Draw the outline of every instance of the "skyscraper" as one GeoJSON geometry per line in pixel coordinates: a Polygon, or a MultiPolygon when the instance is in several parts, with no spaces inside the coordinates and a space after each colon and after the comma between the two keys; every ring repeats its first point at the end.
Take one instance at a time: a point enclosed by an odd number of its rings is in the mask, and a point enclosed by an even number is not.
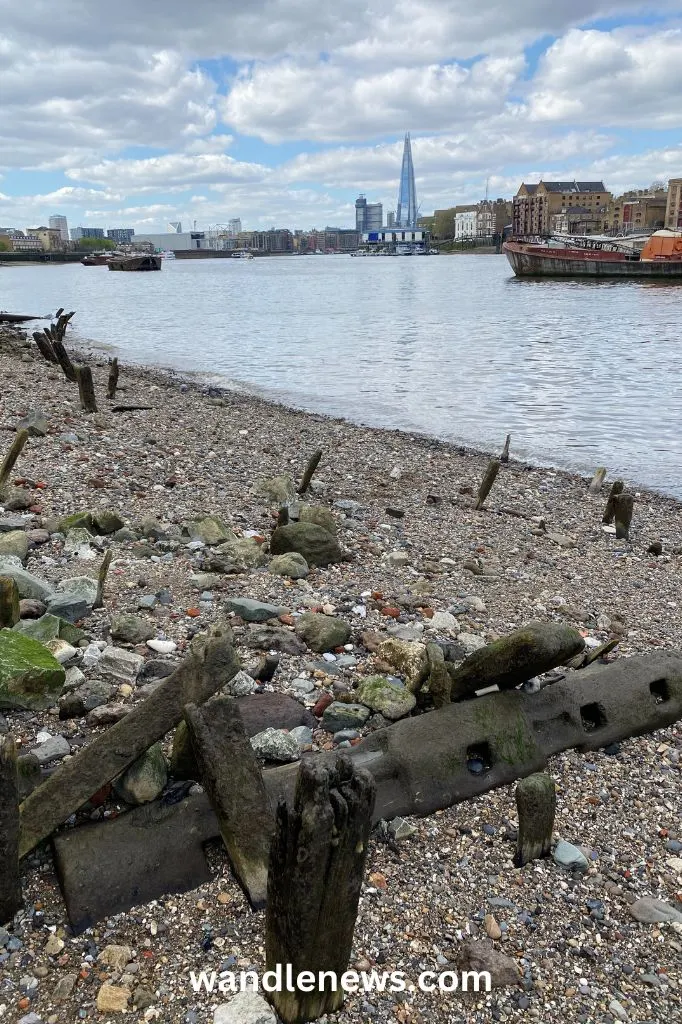
{"type": "Polygon", "coordinates": [[[69,235],[67,221],[66,217],[62,215],[53,215],[49,217],[49,227],[60,231],[62,241],[69,242],[69,235]]]}
{"type": "Polygon", "coordinates": [[[408,131],[405,136],[402,164],[395,222],[396,227],[412,229],[416,228],[418,215],[413,163],[412,158],[410,135],[408,131]]]}

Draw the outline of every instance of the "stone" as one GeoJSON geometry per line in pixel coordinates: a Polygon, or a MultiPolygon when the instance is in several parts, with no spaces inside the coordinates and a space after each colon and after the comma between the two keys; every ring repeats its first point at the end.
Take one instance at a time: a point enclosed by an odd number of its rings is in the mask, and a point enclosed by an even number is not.
{"type": "Polygon", "coordinates": [[[62,735],[52,737],[30,751],[37,759],[40,765],[44,765],[52,761],[60,760],[64,757],[70,754],[70,744],[62,735]]]}
{"type": "Polygon", "coordinates": [[[34,599],[22,599],[19,603],[19,611],[21,619],[37,619],[46,613],[46,605],[41,601],[34,599]]]}
{"type": "Polygon", "coordinates": [[[428,676],[429,668],[429,662],[425,645],[419,642],[409,642],[391,638],[380,643],[378,650],[379,657],[393,667],[399,675],[403,677],[409,690],[416,694],[428,676]]]}
{"type": "Polygon", "coordinates": [[[74,974],[67,974],[61,977],[52,994],[53,1001],[62,1002],[68,1000],[71,996],[76,986],[78,979],[78,975],[74,974]]]}
{"type": "Polygon", "coordinates": [[[464,656],[467,657],[486,646],[486,642],[481,635],[469,633],[464,631],[458,634],[457,642],[462,649],[464,656]]]}
{"type": "Polygon", "coordinates": [[[82,576],[68,579],[61,582],[58,587],[57,592],[50,596],[47,602],[48,611],[72,623],[88,615],[92,610],[97,597],[97,581],[89,577],[82,576]]]}
{"type": "Polygon", "coordinates": [[[488,937],[495,941],[499,940],[501,938],[502,932],[500,927],[494,915],[490,914],[486,914],[483,921],[485,930],[488,937]]]}
{"type": "Polygon", "coordinates": [[[588,860],[579,848],[574,845],[561,839],[557,844],[553,852],[553,858],[556,864],[569,870],[585,872],[589,866],[588,860]]]}
{"type": "Polygon", "coordinates": [[[251,694],[256,690],[257,686],[256,680],[243,670],[240,670],[226,686],[224,689],[227,694],[234,697],[241,697],[251,694]]]}
{"type": "Polygon", "coordinates": [[[60,626],[62,621],[59,617],[46,612],[39,618],[26,621],[21,621],[15,625],[14,630],[32,638],[44,644],[51,640],[59,637],[60,631],[60,626]]]}
{"type": "Polygon", "coordinates": [[[177,643],[174,641],[154,638],[146,641],[146,646],[157,653],[166,655],[174,652],[177,648],[177,643]]]}
{"type": "Polygon", "coordinates": [[[322,718],[322,728],[331,733],[336,733],[345,729],[357,729],[362,727],[369,717],[370,712],[368,708],[361,704],[334,701],[324,711],[322,718]]]}
{"type": "Polygon", "coordinates": [[[487,645],[468,657],[461,666],[450,670],[452,682],[452,700],[473,696],[476,691],[495,684],[502,690],[514,688],[527,680],[565,663],[584,649],[585,643],[579,632],[567,624],[552,622],[533,622],[496,641],[487,645]]]}
{"type": "Polygon", "coordinates": [[[677,909],[670,904],[652,897],[644,897],[630,904],[628,908],[632,916],[638,921],[645,924],[664,923],[682,923],[682,907],[677,909]]]}
{"type": "Polygon", "coordinates": [[[299,522],[316,524],[324,529],[330,534],[335,537],[337,533],[337,525],[336,520],[332,512],[328,509],[323,507],[306,505],[300,505],[299,514],[299,522]]]}
{"type": "Polygon", "coordinates": [[[45,437],[48,431],[48,421],[42,412],[38,409],[32,409],[17,423],[17,430],[21,430],[26,429],[31,437],[45,437]]]}
{"type": "Polygon", "coordinates": [[[133,991],[132,998],[133,1006],[138,1010],[143,1011],[154,1005],[157,1000],[156,995],[152,992],[142,987],[138,987],[133,991]]]}
{"type": "Polygon", "coordinates": [[[62,688],[65,678],[65,670],[42,644],[13,630],[1,629],[0,634],[0,709],[23,710],[42,710],[53,705],[62,688]]]}
{"type": "Polygon", "coordinates": [[[402,567],[407,566],[410,562],[410,557],[408,552],[404,550],[398,549],[388,553],[387,560],[393,567],[402,567]]]}
{"type": "Polygon", "coordinates": [[[20,598],[27,598],[46,601],[53,595],[53,589],[51,585],[28,572],[22,567],[20,559],[12,555],[0,555],[0,576],[9,577],[16,582],[20,598]]]}
{"type": "Polygon", "coordinates": [[[26,533],[23,531],[13,531],[0,534],[0,557],[14,557],[23,562],[26,558],[28,552],[29,542],[26,533]]]}
{"type": "Polygon", "coordinates": [[[556,806],[556,789],[554,781],[549,775],[542,773],[535,773],[518,782],[515,793],[519,820],[516,854],[514,860],[515,866],[522,867],[529,862],[546,856],[550,853],[556,806]]]}
{"type": "Polygon", "coordinates": [[[139,655],[121,648],[109,646],[102,653],[97,662],[97,668],[99,673],[123,683],[131,683],[135,681],[144,663],[144,659],[139,655]]]}
{"type": "Polygon", "coordinates": [[[478,940],[469,938],[458,946],[457,965],[460,971],[472,971],[479,972],[486,971],[490,974],[491,988],[516,987],[521,984],[521,973],[517,964],[513,959],[499,951],[488,940],[478,940]]]}
{"type": "Polygon", "coordinates": [[[127,613],[117,613],[111,616],[111,635],[112,639],[133,644],[141,644],[155,636],[156,630],[151,624],[141,617],[127,613]]]}
{"type": "Polygon", "coordinates": [[[27,520],[22,516],[17,515],[13,516],[0,516],[0,534],[5,534],[14,531],[23,531],[27,524],[27,520]]]}
{"type": "Polygon", "coordinates": [[[252,492],[255,496],[263,498],[270,502],[285,505],[294,500],[295,496],[295,485],[293,479],[287,475],[281,475],[271,478],[261,479],[254,484],[252,492]]]}
{"type": "Polygon", "coordinates": [[[45,646],[60,664],[64,665],[74,660],[78,654],[78,649],[73,646],[66,641],[59,638],[54,638],[46,643],[45,646]]]}
{"type": "Polygon", "coordinates": [[[167,779],[167,765],[161,744],[157,743],[152,746],[133,763],[114,783],[114,788],[118,796],[132,806],[136,806],[150,802],[158,797],[166,785],[167,779]]]}
{"type": "Polygon", "coordinates": [[[456,617],[449,612],[437,611],[426,624],[426,628],[431,631],[453,635],[457,635],[460,631],[461,627],[456,617]]]}
{"type": "Polygon", "coordinates": [[[385,718],[394,721],[404,717],[412,711],[416,704],[416,697],[406,687],[398,685],[381,676],[370,676],[363,680],[354,693],[355,700],[359,703],[365,705],[373,711],[381,713],[385,718]]]}
{"type": "Polygon", "coordinates": [[[300,616],[295,625],[296,634],[304,639],[310,649],[319,653],[328,652],[337,647],[341,647],[348,642],[351,632],[350,626],[342,619],[320,613],[307,612],[300,616]]]}
{"type": "Polygon", "coordinates": [[[116,532],[125,528],[125,523],[119,513],[111,509],[101,509],[92,512],[91,516],[92,522],[98,534],[103,535],[115,534],[116,532]]]}
{"type": "Polygon", "coordinates": [[[451,681],[449,672],[445,662],[445,654],[439,645],[434,643],[427,643],[426,650],[429,666],[429,674],[425,686],[427,688],[436,709],[450,703],[451,691],[451,681]]]}
{"type": "Polygon", "coordinates": [[[288,732],[272,728],[268,729],[251,737],[251,745],[257,755],[268,760],[283,763],[295,761],[300,757],[298,740],[288,732]]]}
{"type": "Polygon", "coordinates": [[[417,833],[418,829],[402,817],[397,817],[388,822],[388,830],[393,839],[399,842],[417,833]]]}
{"type": "Polygon", "coordinates": [[[264,549],[264,545],[260,543],[253,537],[233,537],[228,541],[221,543],[215,550],[215,557],[222,560],[224,564],[231,566],[231,571],[242,572],[250,568],[254,568],[264,565],[268,562],[268,554],[264,549]]]}
{"type": "Polygon", "coordinates": [[[286,612],[286,608],[246,598],[228,598],[225,603],[226,610],[233,612],[247,622],[256,623],[263,623],[271,619],[275,619],[286,612]]]}
{"type": "Polygon", "coordinates": [[[306,652],[305,644],[296,636],[294,632],[282,626],[254,625],[250,626],[249,631],[245,639],[246,646],[254,650],[282,652],[293,655],[300,655],[306,652]]]}
{"type": "Polygon", "coordinates": [[[303,556],[297,552],[293,551],[278,555],[271,559],[268,567],[270,572],[275,575],[287,577],[295,580],[304,578],[308,576],[310,570],[308,564],[303,556]]]}
{"type": "Polygon", "coordinates": [[[301,747],[307,747],[311,745],[313,740],[313,734],[311,729],[306,726],[298,726],[290,731],[290,735],[295,738],[300,748],[301,747]]]}
{"type": "Polygon", "coordinates": [[[74,555],[85,560],[93,560],[96,556],[91,544],[93,537],[89,531],[84,528],[74,528],[68,531],[64,545],[64,553],[68,555],[74,555]]]}
{"type": "Polygon", "coordinates": [[[297,552],[304,557],[309,566],[322,567],[341,562],[343,558],[343,553],[336,539],[323,528],[314,523],[298,522],[279,527],[273,532],[270,542],[270,549],[273,556],[293,551],[297,552]]]}
{"type": "Polygon", "coordinates": [[[241,991],[236,993],[230,1001],[219,1005],[214,1011],[213,1024],[277,1024],[277,1018],[275,1012],[261,995],[255,992],[241,991]]]}
{"type": "Polygon", "coordinates": [[[208,515],[197,520],[187,523],[185,529],[191,540],[199,540],[207,546],[215,546],[235,537],[234,533],[222,520],[215,516],[208,515]]]}
{"type": "Polygon", "coordinates": [[[44,950],[45,954],[49,956],[56,956],[64,949],[65,943],[57,934],[53,932],[48,939],[45,945],[44,950]]]}
{"type": "Polygon", "coordinates": [[[112,985],[108,983],[104,983],[99,989],[96,1000],[96,1006],[98,1011],[105,1013],[121,1012],[126,1012],[131,995],[130,989],[124,987],[112,985]]]}
{"type": "Polygon", "coordinates": [[[95,529],[91,512],[85,511],[68,515],[59,519],[57,523],[57,531],[66,536],[71,529],[84,528],[91,534],[95,534],[95,529]]]}

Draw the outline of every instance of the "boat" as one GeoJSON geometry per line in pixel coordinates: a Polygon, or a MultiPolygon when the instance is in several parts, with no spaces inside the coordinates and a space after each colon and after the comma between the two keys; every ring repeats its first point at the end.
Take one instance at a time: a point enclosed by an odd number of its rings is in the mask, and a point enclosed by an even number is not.
{"type": "Polygon", "coordinates": [[[242,249],[244,250],[234,250],[232,253],[232,258],[241,259],[249,259],[253,260],[254,258],[253,254],[248,250],[242,249]]]}
{"type": "Polygon", "coordinates": [[[108,261],[113,257],[111,251],[97,254],[91,254],[86,256],[80,261],[83,266],[94,266],[107,265],[108,261]]]}
{"type": "Polygon", "coordinates": [[[50,317],[35,315],[30,315],[16,314],[4,311],[0,311],[0,323],[6,323],[15,324],[27,322],[35,320],[46,319],[50,319],[50,317]]]}
{"type": "Polygon", "coordinates": [[[162,260],[175,260],[176,258],[175,252],[168,250],[169,251],[164,251],[159,254],[162,260]]]}
{"type": "Polygon", "coordinates": [[[648,280],[682,280],[682,231],[661,230],[653,233],[640,251],[624,240],[599,238],[589,236],[579,237],[553,236],[545,240],[508,240],[502,248],[516,276],[521,277],[584,277],[593,279],[616,278],[638,278],[648,280]]]}
{"type": "Polygon", "coordinates": [[[126,256],[118,258],[110,258],[107,262],[110,271],[156,271],[161,270],[162,262],[161,255],[141,254],[134,256],[126,256]]]}
{"type": "Polygon", "coordinates": [[[368,251],[361,249],[349,252],[351,257],[364,257],[368,255],[368,251]]]}

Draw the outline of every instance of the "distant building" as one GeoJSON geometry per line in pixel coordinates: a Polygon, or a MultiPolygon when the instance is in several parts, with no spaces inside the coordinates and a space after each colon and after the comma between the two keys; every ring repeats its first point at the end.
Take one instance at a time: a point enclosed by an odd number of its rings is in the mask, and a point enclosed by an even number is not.
{"type": "Polygon", "coordinates": [[[49,227],[53,229],[59,230],[63,242],[69,242],[69,236],[67,218],[62,215],[53,215],[49,217],[49,227]]]}
{"type": "Polygon", "coordinates": [[[278,253],[293,252],[294,247],[293,242],[293,233],[287,229],[273,229],[275,228],[264,231],[259,231],[248,233],[241,233],[240,237],[245,235],[247,239],[245,247],[255,251],[278,253]]]}
{"type": "Polygon", "coordinates": [[[71,241],[78,241],[84,238],[98,238],[102,239],[106,236],[103,228],[87,227],[77,227],[70,230],[71,241]]]}
{"type": "Polygon", "coordinates": [[[536,184],[522,183],[513,201],[513,234],[518,235],[537,235],[549,233],[552,229],[552,217],[567,209],[580,207],[588,210],[597,220],[601,217],[603,226],[607,223],[608,208],[613,199],[602,181],[592,182],[562,181],[558,182],[540,182],[536,184]]]}
{"type": "Polygon", "coordinates": [[[35,228],[26,228],[26,234],[27,236],[38,240],[43,251],[62,251],[64,248],[64,243],[59,229],[43,226],[35,228]]]}
{"type": "Polygon", "coordinates": [[[394,211],[388,211],[386,220],[387,224],[387,228],[391,229],[396,227],[396,215],[394,211]]]}
{"type": "Polygon", "coordinates": [[[477,205],[471,205],[458,208],[458,212],[455,215],[455,229],[454,236],[455,240],[459,240],[467,238],[475,239],[477,232],[477,205]]]}
{"type": "Polygon", "coordinates": [[[131,244],[135,232],[133,228],[119,228],[115,229],[107,229],[107,238],[121,244],[131,244]]]}
{"type": "Polygon", "coordinates": [[[395,227],[400,228],[415,229],[417,224],[418,212],[410,133],[405,134],[400,180],[395,220],[395,227]]]}
{"type": "Polygon", "coordinates": [[[380,231],[383,225],[383,203],[368,203],[364,194],[361,194],[356,201],[355,205],[356,213],[356,231],[360,233],[371,231],[380,231]]]}
{"type": "Polygon", "coordinates": [[[182,222],[169,222],[169,228],[172,233],[181,234],[182,232],[182,222]]]}
{"type": "Polygon", "coordinates": [[[665,227],[672,230],[682,229],[682,178],[674,178],[669,180],[668,185],[668,193],[665,216],[665,227]]]}
{"type": "Polygon", "coordinates": [[[204,232],[172,232],[165,233],[150,233],[136,234],[134,237],[136,245],[143,242],[151,244],[156,251],[183,251],[210,248],[204,232]]]}
{"type": "Polygon", "coordinates": [[[308,232],[298,232],[294,238],[294,249],[301,253],[332,252],[349,252],[359,248],[360,234],[356,230],[331,227],[326,227],[323,232],[315,229],[308,232]]]}
{"type": "Polygon", "coordinates": [[[483,200],[477,205],[476,214],[476,235],[480,238],[491,238],[497,235],[502,235],[505,227],[511,224],[513,213],[512,202],[499,198],[495,200],[483,200]]]}
{"type": "Polygon", "coordinates": [[[241,218],[233,218],[228,221],[228,231],[229,235],[233,236],[237,236],[242,230],[242,223],[241,218]]]}
{"type": "Polygon", "coordinates": [[[607,230],[614,234],[643,233],[654,231],[664,227],[668,194],[665,189],[643,190],[631,191],[613,199],[608,208],[606,226],[607,230]]]}

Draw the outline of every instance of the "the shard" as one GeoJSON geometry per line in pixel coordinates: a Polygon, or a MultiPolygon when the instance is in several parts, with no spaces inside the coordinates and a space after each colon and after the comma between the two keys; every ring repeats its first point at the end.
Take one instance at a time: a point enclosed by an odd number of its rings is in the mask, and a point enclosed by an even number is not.
{"type": "Polygon", "coordinates": [[[412,229],[416,228],[418,214],[415,182],[411,148],[410,134],[406,133],[405,138],[396,215],[396,227],[412,229]]]}

